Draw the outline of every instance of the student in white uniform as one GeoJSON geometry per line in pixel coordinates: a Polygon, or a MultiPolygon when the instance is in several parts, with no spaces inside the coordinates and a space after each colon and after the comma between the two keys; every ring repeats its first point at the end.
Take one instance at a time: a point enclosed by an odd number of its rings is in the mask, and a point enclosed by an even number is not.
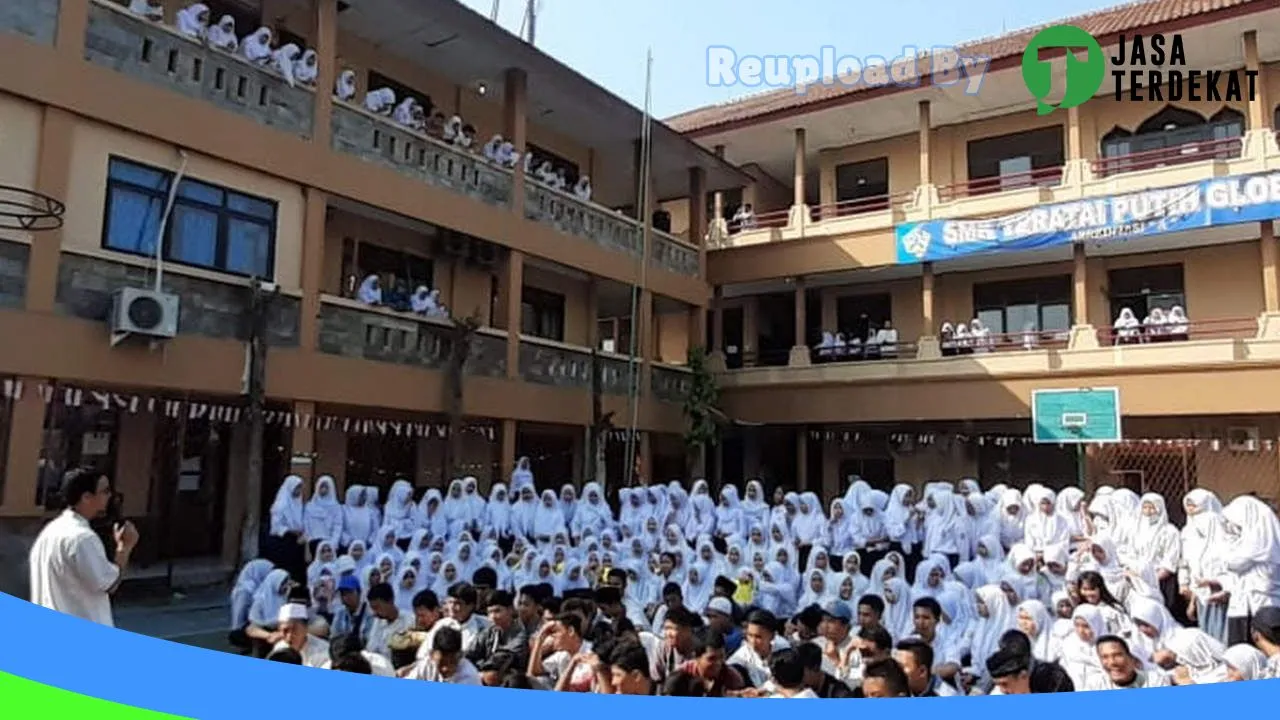
{"type": "Polygon", "coordinates": [[[106,476],[94,469],[80,468],[68,472],[63,479],[61,490],[67,509],[43,528],[29,553],[31,603],[114,628],[110,596],[117,588],[139,538],[136,528],[128,521],[114,527],[114,561],[109,558],[101,540],[89,523],[105,513],[112,495],[110,482],[106,476]]]}
{"type": "Polygon", "coordinates": [[[284,638],[272,649],[273,653],[289,648],[297,652],[302,658],[304,667],[323,668],[330,660],[330,650],[328,642],[312,635],[308,632],[309,611],[306,605],[295,603],[291,603],[283,605],[279,612],[279,628],[284,638]]]}

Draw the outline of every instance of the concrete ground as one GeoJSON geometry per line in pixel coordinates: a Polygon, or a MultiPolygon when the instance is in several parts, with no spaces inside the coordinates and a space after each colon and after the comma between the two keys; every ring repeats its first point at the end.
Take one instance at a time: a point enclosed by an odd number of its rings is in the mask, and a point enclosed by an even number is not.
{"type": "Polygon", "coordinates": [[[228,590],[218,587],[195,591],[188,595],[175,594],[167,597],[153,597],[128,601],[117,605],[114,610],[116,626],[124,630],[202,648],[221,651],[233,651],[227,640],[229,620],[228,590]]]}

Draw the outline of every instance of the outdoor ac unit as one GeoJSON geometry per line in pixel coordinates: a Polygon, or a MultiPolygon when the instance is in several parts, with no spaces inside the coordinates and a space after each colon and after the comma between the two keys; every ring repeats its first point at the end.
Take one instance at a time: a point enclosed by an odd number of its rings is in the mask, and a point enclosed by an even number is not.
{"type": "Polygon", "coordinates": [[[174,338],[177,333],[180,301],[178,296],[149,289],[128,287],[119,289],[114,293],[110,319],[113,346],[127,337],[136,336],[158,339],[174,338]]]}
{"type": "Polygon", "coordinates": [[[1257,427],[1230,427],[1227,432],[1227,443],[1229,451],[1238,452],[1257,452],[1259,445],[1259,431],[1257,427]]]}

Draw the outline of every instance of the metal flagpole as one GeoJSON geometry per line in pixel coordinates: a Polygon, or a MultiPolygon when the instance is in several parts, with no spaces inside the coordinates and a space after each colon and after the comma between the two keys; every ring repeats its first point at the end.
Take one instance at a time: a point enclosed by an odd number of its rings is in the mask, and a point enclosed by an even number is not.
{"type": "Polygon", "coordinates": [[[643,288],[647,283],[649,223],[651,219],[645,215],[648,204],[652,154],[651,137],[652,122],[651,109],[653,56],[651,47],[647,53],[644,102],[640,142],[640,152],[638,173],[640,180],[637,192],[637,213],[641,230],[641,243],[639,284],[632,286],[630,329],[629,378],[628,405],[629,416],[626,446],[625,487],[631,487],[634,481],[637,425],[639,407],[638,402],[639,386],[637,352],[639,337],[639,303],[643,288]]]}

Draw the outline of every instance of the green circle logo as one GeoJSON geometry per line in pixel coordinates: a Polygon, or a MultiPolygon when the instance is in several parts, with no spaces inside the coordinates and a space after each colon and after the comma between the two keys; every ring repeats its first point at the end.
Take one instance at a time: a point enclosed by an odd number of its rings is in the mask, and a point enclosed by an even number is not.
{"type": "Polygon", "coordinates": [[[1041,30],[1029,42],[1023,54],[1021,66],[1024,83],[1037,102],[1037,113],[1041,115],[1049,114],[1056,109],[1065,109],[1077,107],[1093,97],[1101,88],[1106,72],[1107,63],[1099,43],[1091,34],[1075,26],[1067,25],[1056,25],[1041,30]],[[1043,100],[1052,92],[1053,78],[1052,65],[1050,61],[1039,59],[1041,49],[1063,48],[1067,50],[1065,79],[1066,85],[1062,99],[1054,106],[1043,100]],[[1072,51],[1081,48],[1087,49],[1087,58],[1081,61],[1072,51]]]}

